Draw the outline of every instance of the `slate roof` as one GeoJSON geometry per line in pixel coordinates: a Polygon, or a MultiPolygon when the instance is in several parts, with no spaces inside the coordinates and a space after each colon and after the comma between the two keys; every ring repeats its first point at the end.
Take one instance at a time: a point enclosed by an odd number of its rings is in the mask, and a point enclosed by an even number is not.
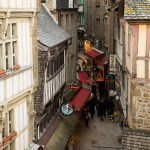
{"type": "Polygon", "coordinates": [[[150,130],[137,129],[125,128],[123,129],[122,144],[122,150],[128,150],[126,149],[134,150],[132,149],[143,150],[150,150],[150,130]]]}
{"type": "Polygon", "coordinates": [[[38,26],[38,32],[39,42],[48,47],[52,47],[69,39],[71,36],[64,31],[58,24],[56,24],[52,17],[49,15],[45,8],[41,5],[41,12],[37,14],[38,26]]]}
{"type": "Polygon", "coordinates": [[[139,20],[143,19],[141,20],[147,19],[145,20],[150,19],[150,0],[125,0],[124,8],[125,6],[124,13],[124,19],[135,20],[139,20]]]}

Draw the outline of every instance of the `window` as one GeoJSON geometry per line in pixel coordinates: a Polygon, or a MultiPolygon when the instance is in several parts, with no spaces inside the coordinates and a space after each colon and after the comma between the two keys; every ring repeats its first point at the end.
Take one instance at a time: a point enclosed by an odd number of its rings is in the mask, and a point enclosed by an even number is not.
{"type": "MultiPolygon", "coordinates": [[[[7,28],[7,30],[5,34],[5,39],[3,40],[1,40],[2,35],[1,37],[0,35],[0,69],[9,70],[9,69],[13,69],[13,67],[17,62],[16,58],[17,42],[17,38],[15,37],[16,33],[16,24],[14,23],[10,23],[7,28]]],[[[0,29],[1,32],[1,28],[0,29]]],[[[1,24],[0,26],[1,27],[1,24]]]]}
{"type": "Polygon", "coordinates": [[[6,137],[5,136],[5,123],[3,121],[2,128],[2,138],[6,137]]]}
{"type": "Polygon", "coordinates": [[[11,142],[10,145],[10,150],[14,150],[14,142],[11,142]]]}
{"type": "Polygon", "coordinates": [[[47,71],[47,76],[49,79],[50,75],[50,61],[48,62],[47,71]]]}
{"type": "Polygon", "coordinates": [[[9,132],[10,134],[13,130],[12,129],[12,111],[13,110],[9,111],[9,132]]]}
{"type": "Polygon", "coordinates": [[[6,43],[5,46],[5,52],[6,64],[6,70],[10,69],[9,68],[9,64],[8,55],[8,43],[6,43]]]}
{"type": "Polygon", "coordinates": [[[15,26],[16,26],[13,22],[12,27],[12,36],[15,36],[15,26]]]}
{"type": "Polygon", "coordinates": [[[13,61],[13,65],[15,65],[15,42],[12,42],[12,51],[13,61]]]}
{"type": "Polygon", "coordinates": [[[50,62],[50,74],[53,75],[53,70],[54,68],[53,65],[54,67],[53,62],[54,62],[53,58],[50,62]]]}
{"type": "Polygon", "coordinates": [[[60,14],[59,24],[63,29],[63,14],[60,14]]]}
{"type": "Polygon", "coordinates": [[[131,30],[129,24],[128,27],[128,55],[130,55],[131,47],[131,39],[132,41],[131,36],[131,30]]]}
{"type": "Polygon", "coordinates": [[[57,70],[56,71],[60,70],[59,69],[59,57],[57,55],[57,64],[56,62],[57,66],[57,70]]]}
{"type": "Polygon", "coordinates": [[[96,7],[99,7],[100,5],[100,0],[96,0],[96,7]]]}

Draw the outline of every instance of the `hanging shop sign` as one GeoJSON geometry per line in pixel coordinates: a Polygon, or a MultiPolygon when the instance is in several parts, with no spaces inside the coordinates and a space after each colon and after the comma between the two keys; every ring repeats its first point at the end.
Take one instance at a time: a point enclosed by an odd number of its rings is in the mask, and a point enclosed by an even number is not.
{"type": "Polygon", "coordinates": [[[108,74],[108,91],[115,91],[115,75],[113,74],[108,74]]]}
{"type": "Polygon", "coordinates": [[[91,41],[87,40],[85,40],[84,45],[84,50],[86,51],[92,48],[92,46],[91,41]]]}
{"type": "Polygon", "coordinates": [[[65,103],[61,105],[61,114],[66,117],[72,115],[74,111],[74,105],[70,102],[66,103],[65,103]]]}
{"type": "Polygon", "coordinates": [[[124,119],[124,117],[123,113],[122,113],[119,111],[115,111],[113,115],[110,115],[110,120],[116,123],[118,123],[124,119]]]}
{"type": "Polygon", "coordinates": [[[68,89],[77,90],[79,89],[79,86],[77,85],[68,85],[68,89]]]}
{"type": "Polygon", "coordinates": [[[104,67],[103,66],[99,66],[96,72],[94,72],[95,81],[104,81],[104,67]]]}
{"type": "Polygon", "coordinates": [[[110,73],[115,74],[116,70],[116,55],[110,55],[110,60],[109,69],[110,73]]]}

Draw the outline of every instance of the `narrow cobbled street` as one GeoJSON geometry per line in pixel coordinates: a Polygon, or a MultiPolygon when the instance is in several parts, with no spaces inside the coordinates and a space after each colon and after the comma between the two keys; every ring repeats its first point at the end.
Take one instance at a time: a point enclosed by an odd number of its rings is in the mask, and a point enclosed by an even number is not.
{"type": "Polygon", "coordinates": [[[116,150],[121,147],[121,144],[118,142],[117,137],[121,135],[121,130],[118,123],[116,123],[109,121],[109,118],[107,117],[104,118],[104,121],[101,121],[100,118],[95,115],[94,118],[89,120],[89,127],[85,127],[85,124],[83,119],[81,117],[79,120],[74,131],[73,136],[74,141],[75,141],[73,150],[116,150]],[[112,147],[110,148],[105,148],[107,147],[112,147]],[[106,147],[104,148],[100,148],[101,147],[106,147]],[[99,146],[99,149],[98,147],[99,146]]]}

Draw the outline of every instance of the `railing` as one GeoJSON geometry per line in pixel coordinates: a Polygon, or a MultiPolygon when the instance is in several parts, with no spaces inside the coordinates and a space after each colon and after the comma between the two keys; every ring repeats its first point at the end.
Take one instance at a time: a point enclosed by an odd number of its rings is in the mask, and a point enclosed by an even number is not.
{"type": "Polygon", "coordinates": [[[102,146],[92,145],[92,147],[97,148],[99,150],[105,150],[109,149],[114,150],[120,150],[122,148],[120,147],[106,147],[102,146]]]}

